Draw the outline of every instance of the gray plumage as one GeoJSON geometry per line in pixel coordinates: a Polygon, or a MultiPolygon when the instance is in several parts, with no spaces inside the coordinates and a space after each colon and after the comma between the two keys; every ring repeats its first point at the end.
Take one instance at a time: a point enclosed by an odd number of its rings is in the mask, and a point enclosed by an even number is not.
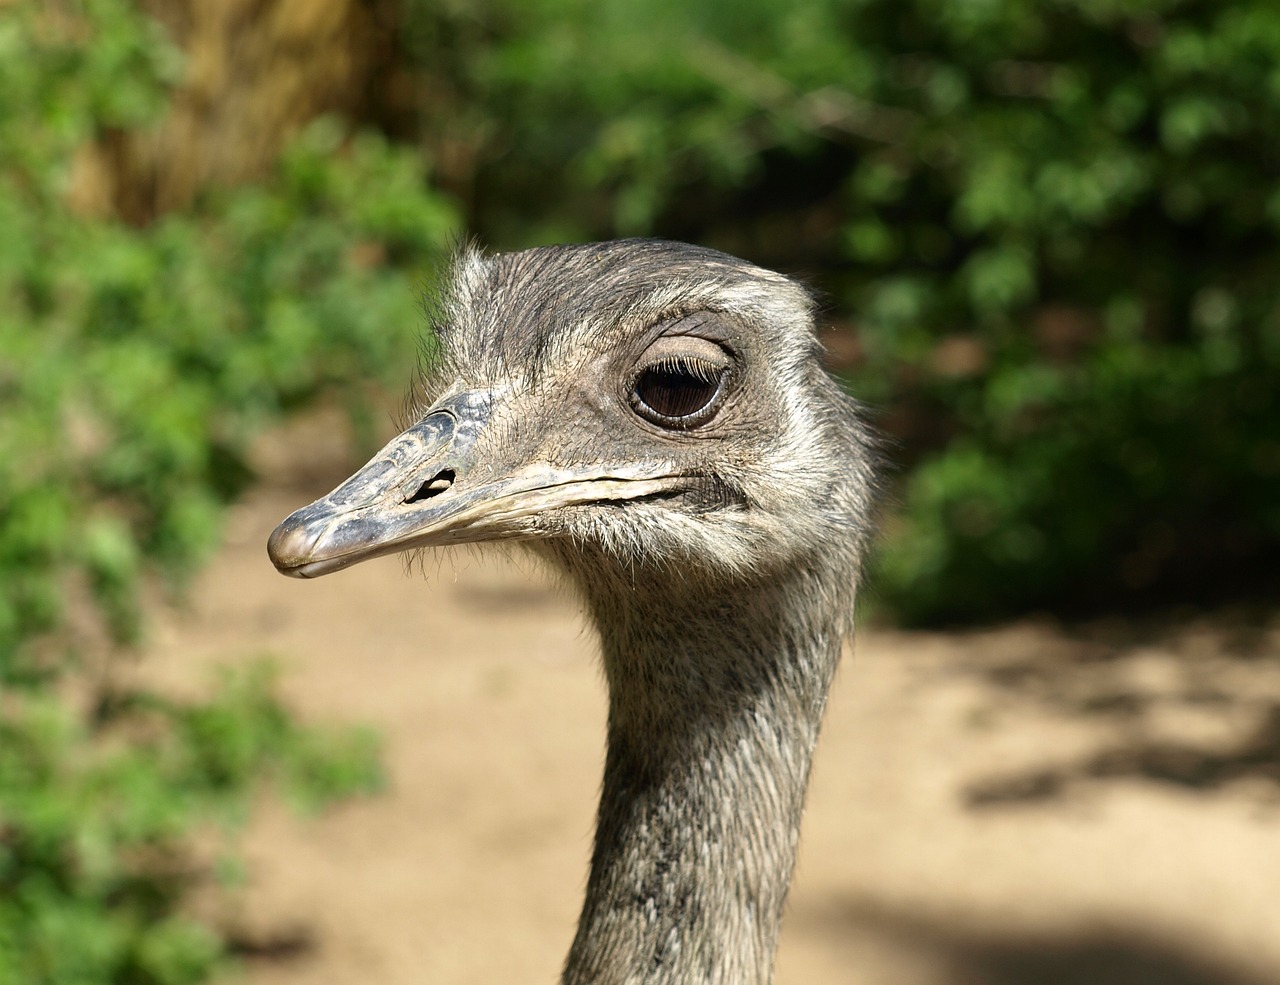
{"type": "Polygon", "coordinates": [[[423,546],[517,539],[563,572],[582,598],[600,637],[609,695],[608,749],[586,900],[563,975],[566,985],[629,983],[763,983],[769,981],[781,914],[792,869],[808,772],[827,693],[852,616],[854,590],[869,531],[874,455],[854,404],[821,367],[810,296],[792,280],[721,253],[684,244],[637,240],[539,249],[488,258],[468,249],[456,259],[448,288],[435,302],[436,342],[413,424],[336,492],[287,518],[271,537],[271,558],[284,573],[313,577],[383,553],[423,546]]]}

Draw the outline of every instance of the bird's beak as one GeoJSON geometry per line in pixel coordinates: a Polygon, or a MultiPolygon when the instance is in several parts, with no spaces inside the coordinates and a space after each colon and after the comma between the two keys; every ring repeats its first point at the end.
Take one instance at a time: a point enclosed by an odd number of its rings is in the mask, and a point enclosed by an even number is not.
{"type": "Polygon", "coordinates": [[[478,441],[490,426],[495,396],[492,391],[466,391],[440,402],[417,423],[392,440],[366,465],[327,496],[291,514],[271,533],[267,551],[277,570],[289,576],[310,578],[340,570],[361,561],[414,548],[537,536],[537,516],[553,508],[651,496],[671,489],[674,479],[653,466],[579,467],[557,468],[544,464],[522,462],[516,469],[498,467],[483,449],[502,443],[478,441]]]}

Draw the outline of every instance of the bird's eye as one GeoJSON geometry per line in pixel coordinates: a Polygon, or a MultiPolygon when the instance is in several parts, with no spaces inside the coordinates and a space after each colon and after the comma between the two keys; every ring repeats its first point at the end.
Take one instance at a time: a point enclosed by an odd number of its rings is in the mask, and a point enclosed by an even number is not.
{"type": "Polygon", "coordinates": [[[637,413],[654,423],[670,428],[686,428],[698,425],[709,419],[722,392],[729,368],[729,359],[721,348],[705,340],[680,340],[679,347],[667,345],[650,350],[650,358],[635,380],[631,396],[632,404],[637,413]]]}

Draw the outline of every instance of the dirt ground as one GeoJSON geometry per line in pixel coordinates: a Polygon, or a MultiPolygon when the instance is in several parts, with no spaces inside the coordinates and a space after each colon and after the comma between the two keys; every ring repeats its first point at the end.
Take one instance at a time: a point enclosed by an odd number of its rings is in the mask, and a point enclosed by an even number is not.
{"type": "MultiPolygon", "coordinates": [[[[1277,985],[1280,981],[1280,608],[1270,614],[1227,612],[1136,622],[1118,618],[1065,628],[1043,620],[959,634],[864,630],[840,672],[821,740],[777,967],[778,985],[1277,985]]],[[[285,513],[329,489],[340,467],[320,460],[299,466],[235,510],[226,547],[200,580],[188,610],[167,615],[155,635],[147,672],[179,681],[214,666],[268,653],[279,661],[288,700],[308,717],[373,724],[384,735],[389,790],[310,819],[269,804],[247,834],[249,881],[228,917],[244,940],[247,985],[469,985],[555,981],[580,904],[602,753],[604,697],[591,639],[574,607],[530,567],[461,554],[430,565],[425,580],[386,558],[310,583],[281,578],[266,561],[265,536],[285,513]]]]}

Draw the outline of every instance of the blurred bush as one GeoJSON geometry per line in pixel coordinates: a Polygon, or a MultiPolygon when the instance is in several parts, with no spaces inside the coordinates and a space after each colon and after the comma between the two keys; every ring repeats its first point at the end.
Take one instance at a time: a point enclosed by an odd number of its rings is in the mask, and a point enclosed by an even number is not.
{"type": "MultiPolygon", "coordinates": [[[[319,120],[284,154],[273,183],[210,196],[197,211],[162,216],[147,229],[75,216],[60,197],[73,151],[102,127],[140,123],[163,99],[162,75],[178,57],[151,22],[117,2],[98,0],[65,24],[33,2],[9,10],[0,39],[0,209],[6,234],[0,241],[0,406],[0,486],[6,493],[0,524],[0,568],[8,590],[0,600],[0,653],[12,653],[16,642],[59,624],[70,573],[86,583],[122,642],[137,634],[136,581],[145,564],[159,565],[171,580],[187,574],[216,542],[218,509],[248,479],[247,441],[269,421],[326,393],[346,394],[356,410],[369,381],[404,375],[396,364],[412,347],[419,317],[416,280],[455,225],[453,209],[426,189],[421,159],[371,134],[349,137],[336,121],[319,120]]],[[[13,674],[12,661],[3,662],[0,675],[13,674]]]]}
{"type": "Polygon", "coordinates": [[[145,692],[103,693],[89,715],[75,716],[51,696],[30,692],[8,703],[0,734],[0,982],[36,985],[176,985],[204,981],[227,963],[226,928],[192,906],[192,895],[212,884],[233,885],[240,871],[229,835],[245,818],[262,780],[281,782],[298,803],[310,807],[377,787],[376,740],[368,731],[301,727],[271,694],[269,675],[261,664],[225,678],[208,700],[182,703],[145,692]],[[193,834],[211,829],[222,832],[215,857],[198,859],[192,848],[193,834]]]}
{"type": "Polygon", "coordinates": [[[183,61],[154,22],[121,0],[51,3],[23,0],[0,7],[0,981],[35,985],[109,983],[169,985],[204,980],[225,956],[223,929],[194,921],[184,904],[189,890],[209,873],[189,870],[188,837],[201,825],[242,815],[259,780],[277,775],[312,802],[369,788],[378,778],[372,742],[365,733],[303,727],[278,704],[259,670],[229,681],[206,701],[180,702],[117,685],[111,660],[91,656],[140,638],[139,592],[145,578],[177,591],[217,542],[222,507],[248,482],[247,444],[269,422],[335,391],[347,395],[353,415],[367,415],[367,383],[399,376],[419,318],[416,281],[456,223],[452,206],[427,188],[421,156],[331,120],[317,122],[289,147],[268,185],[209,195],[188,213],[162,216],[145,228],[75,215],[66,205],[76,151],[112,128],[145,129],[163,107],[183,61]]]}
{"type": "Polygon", "coordinates": [[[508,243],[640,233],[698,240],[800,274],[826,291],[838,322],[857,339],[845,368],[856,393],[880,407],[902,464],[874,586],[898,618],[913,622],[986,618],[1034,607],[1113,606],[1145,597],[1201,599],[1276,585],[1271,557],[1280,542],[1280,293],[1274,271],[1280,260],[1280,9],[1266,0],[1082,0],[949,3],[938,0],[810,0],[795,4],[600,0],[539,0],[449,5],[410,0],[418,61],[434,95],[452,93],[457,113],[436,111],[424,131],[433,148],[459,144],[457,118],[471,118],[470,177],[454,177],[487,238],[508,243]],[[431,60],[444,38],[465,52],[431,60]]]}
{"type": "MultiPolygon", "coordinates": [[[[360,30],[333,33],[340,12],[299,1],[255,7],[265,32],[314,23],[315,45],[339,61],[354,90],[343,105],[391,137],[390,159],[417,145],[436,166],[430,180],[463,204],[469,226],[495,247],[647,233],[703,242],[800,275],[823,291],[839,332],[830,339],[855,392],[880,409],[899,463],[875,592],[900,620],[984,619],[1025,610],[1231,594],[1272,583],[1280,520],[1269,491],[1280,477],[1280,300],[1269,272],[1277,259],[1280,14],[1265,0],[1062,0],[1058,3],[855,0],[679,4],[666,0],[374,0],[359,12],[360,30]]],[[[150,0],[217,64],[235,62],[234,39],[192,15],[190,0],[150,0]]],[[[410,165],[396,191],[361,190],[389,216],[404,202],[403,236],[414,228],[412,202],[439,203],[410,165]]],[[[308,298],[274,270],[261,284],[280,286],[274,311],[254,308],[263,295],[243,295],[254,317],[287,319],[308,298]]],[[[110,126],[136,132],[127,104],[146,100],[134,83],[110,97],[110,126]]],[[[176,75],[175,61],[147,47],[151,75],[176,75]]],[[[221,97],[184,82],[182,105],[221,97]]],[[[124,164],[112,187],[154,177],[124,164]]],[[[127,57],[125,48],[102,47],[92,63],[127,57]]],[[[269,225],[265,250],[290,253],[269,225]]],[[[214,223],[229,230],[238,210],[225,208],[214,223]]],[[[157,225],[191,230],[191,220],[167,218],[157,225]]],[[[374,257],[389,241],[371,234],[374,257]]],[[[242,363],[262,365],[251,347],[242,363]]]]}

